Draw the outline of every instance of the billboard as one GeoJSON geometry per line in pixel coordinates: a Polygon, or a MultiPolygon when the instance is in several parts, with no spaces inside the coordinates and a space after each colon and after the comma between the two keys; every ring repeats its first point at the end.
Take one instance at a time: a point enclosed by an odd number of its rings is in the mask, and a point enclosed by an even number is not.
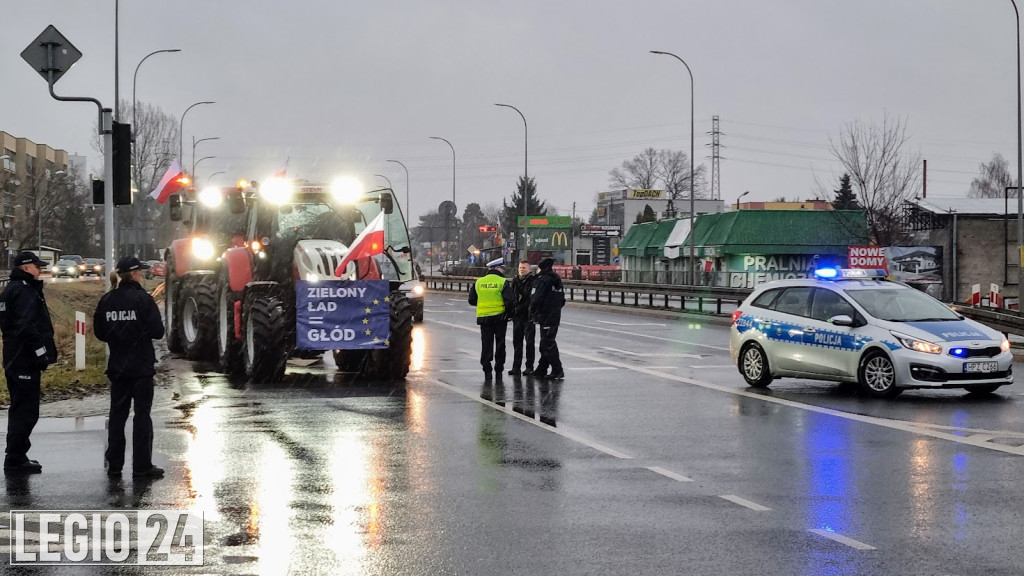
{"type": "Polygon", "coordinates": [[[649,199],[658,200],[663,198],[664,192],[663,190],[646,189],[631,189],[628,194],[628,198],[633,199],[649,199]]]}
{"type": "Polygon", "coordinates": [[[541,228],[572,228],[572,218],[569,216],[553,216],[541,215],[539,216],[522,216],[518,217],[518,227],[541,228]]]}
{"type": "Polygon", "coordinates": [[[868,246],[849,246],[848,251],[848,267],[856,268],[884,269],[894,279],[911,284],[941,284],[943,279],[942,268],[942,246],[892,246],[888,247],[868,246]]]}
{"type": "Polygon", "coordinates": [[[527,250],[555,251],[568,250],[571,244],[571,228],[536,228],[530,227],[526,232],[526,246],[527,250]]]}

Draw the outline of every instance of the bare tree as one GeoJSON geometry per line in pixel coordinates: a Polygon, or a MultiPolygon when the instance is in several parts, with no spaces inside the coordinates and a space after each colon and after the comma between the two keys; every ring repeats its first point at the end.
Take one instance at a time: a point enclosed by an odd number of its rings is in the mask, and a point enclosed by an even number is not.
{"type": "Polygon", "coordinates": [[[830,151],[850,176],[860,204],[865,213],[872,239],[882,246],[892,245],[901,238],[900,213],[904,202],[914,196],[920,189],[920,153],[904,151],[904,146],[908,141],[905,120],[898,117],[894,119],[885,115],[881,125],[864,123],[857,121],[844,126],[837,141],[830,138],[830,151]]]}
{"type": "MultiPolygon", "coordinates": [[[[1010,173],[1010,168],[1006,159],[1000,153],[994,153],[990,162],[979,164],[979,176],[973,179],[967,197],[976,198],[1003,198],[1007,188],[1013,186],[1014,180],[1010,173]]],[[[1009,196],[1014,198],[1018,195],[1015,190],[1009,190],[1009,196]]]]}
{"type": "Polygon", "coordinates": [[[37,248],[40,244],[60,248],[66,252],[84,252],[89,246],[89,231],[86,215],[86,205],[89,201],[90,192],[77,175],[61,171],[51,171],[40,168],[35,174],[27,174],[20,187],[26,205],[15,206],[17,216],[12,221],[10,244],[17,251],[37,248]]]}
{"type": "Polygon", "coordinates": [[[649,147],[633,158],[622,163],[621,167],[613,169],[609,174],[611,186],[615,188],[634,189],[653,189],[658,181],[661,171],[659,160],[659,154],[653,147],[649,147]]]}
{"type": "Polygon", "coordinates": [[[663,149],[658,152],[658,164],[659,170],[658,175],[669,198],[678,206],[678,201],[683,198],[689,198],[691,187],[694,191],[694,198],[704,198],[706,189],[704,185],[706,167],[702,165],[695,167],[693,173],[695,182],[692,187],[690,180],[691,175],[689,161],[689,157],[685,152],[663,149]]]}

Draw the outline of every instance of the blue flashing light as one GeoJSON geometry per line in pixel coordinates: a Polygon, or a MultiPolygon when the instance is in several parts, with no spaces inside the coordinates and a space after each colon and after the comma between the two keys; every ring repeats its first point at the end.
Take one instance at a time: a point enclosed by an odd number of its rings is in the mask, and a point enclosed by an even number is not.
{"type": "Polygon", "coordinates": [[[821,268],[814,271],[816,277],[820,279],[830,280],[835,279],[876,279],[880,280],[886,278],[887,272],[882,269],[855,269],[833,268],[821,268]]]}
{"type": "Polygon", "coordinates": [[[833,268],[822,268],[815,270],[815,274],[818,278],[827,279],[832,279],[838,276],[838,270],[833,268]]]}
{"type": "Polygon", "coordinates": [[[949,354],[955,357],[962,358],[967,356],[967,351],[963,348],[954,348],[949,351],[949,354]]]}

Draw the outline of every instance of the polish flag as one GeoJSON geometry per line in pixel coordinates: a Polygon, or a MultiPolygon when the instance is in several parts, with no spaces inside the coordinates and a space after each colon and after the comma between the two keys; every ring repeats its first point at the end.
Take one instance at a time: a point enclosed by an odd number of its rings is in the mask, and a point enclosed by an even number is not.
{"type": "Polygon", "coordinates": [[[272,174],[271,177],[276,178],[286,178],[287,174],[290,157],[286,159],[286,160],[278,171],[272,174]]]}
{"type": "Polygon", "coordinates": [[[349,251],[335,271],[335,276],[341,277],[349,263],[356,260],[384,253],[384,212],[382,211],[354,240],[349,251]]]}
{"type": "Polygon", "coordinates": [[[164,175],[155,189],[151,192],[150,196],[156,200],[159,204],[164,204],[171,195],[182,187],[181,177],[184,175],[179,162],[176,158],[164,175]]]}

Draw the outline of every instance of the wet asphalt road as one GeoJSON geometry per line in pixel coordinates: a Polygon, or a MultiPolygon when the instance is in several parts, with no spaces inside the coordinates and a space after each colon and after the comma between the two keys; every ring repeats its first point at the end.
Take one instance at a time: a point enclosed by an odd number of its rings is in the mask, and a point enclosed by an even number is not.
{"type": "Polygon", "coordinates": [[[325,364],[291,368],[281,385],[256,387],[228,380],[207,366],[172,358],[176,397],[164,388],[155,409],[157,463],[168,468],[167,478],[156,482],[108,481],[103,472],[104,418],[44,419],[34,434],[32,455],[44,463],[43,475],[7,480],[2,509],[184,508],[202,512],[206,521],[205,568],[164,568],[165,572],[261,574],[783,574],[1018,575],[1024,573],[1024,519],[1020,485],[1024,470],[1024,387],[1015,384],[986,399],[970,398],[960,391],[908,392],[893,401],[866,399],[847,387],[819,382],[780,380],[764,393],[747,388],[729,360],[726,327],[566,308],[559,337],[567,378],[559,384],[507,377],[500,383],[485,384],[477,360],[479,338],[471,308],[457,295],[431,295],[424,323],[416,328],[413,372],[405,386],[358,382],[325,364]]]}

